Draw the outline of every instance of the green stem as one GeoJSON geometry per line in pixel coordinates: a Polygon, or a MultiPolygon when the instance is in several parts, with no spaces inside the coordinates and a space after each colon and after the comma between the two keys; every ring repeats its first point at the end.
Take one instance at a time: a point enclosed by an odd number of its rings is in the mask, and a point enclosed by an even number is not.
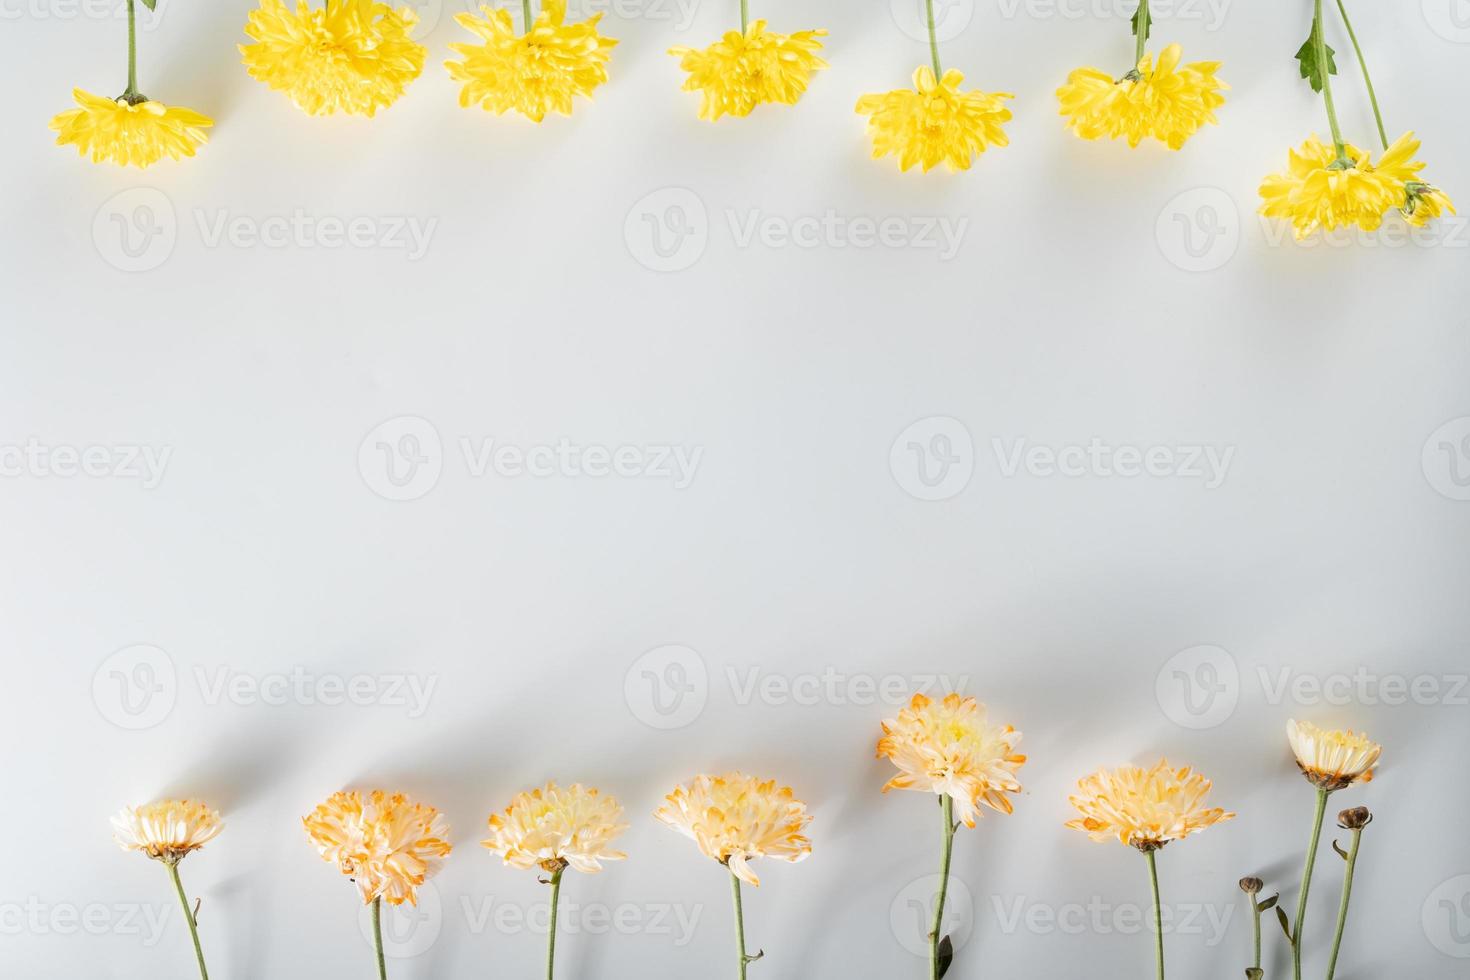
{"type": "Polygon", "coordinates": [[[382,937],[381,922],[381,908],[382,900],[380,896],[372,901],[372,922],[378,971],[380,980],[387,980],[387,974],[382,937]]]}
{"type": "Polygon", "coordinates": [[[740,0],[740,20],[742,35],[748,30],[749,15],[748,6],[748,0],[740,0]]]}
{"type": "Polygon", "coordinates": [[[1262,950],[1262,937],[1261,922],[1262,910],[1254,895],[1250,895],[1249,898],[1252,906],[1254,923],[1254,956],[1253,969],[1261,970],[1262,950]]]}
{"type": "Polygon", "coordinates": [[[1331,130],[1336,156],[1336,163],[1351,163],[1347,156],[1336,112],[1332,91],[1324,36],[1323,11],[1322,0],[1314,0],[1314,15],[1312,33],[1312,39],[1316,55],[1316,66],[1322,85],[1322,91],[1331,130]]]}
{"type": "Polygon", "coordinates": [[[128,84],[124,96],[130,103],[139,96],[137,73],[136,16],[135,7],[135,0],[128,0],[127,6],[128,18],[128,84]]]}
{"type": "Polygon", "coordinates": [[[561,883],[565,868],[563,867],[553,873],[550,880],[551,892],[547,955],[546,960],[546,979],[551,980],[554,976],[555,950],[557,931],[558,908],[561,883]]]}
{"type": "Polygon", "coordinates": [[[953,842],[956,829],[953,819],[953,798],[945,793],[941,798],[941,808],[944,825],[943,847],[940,874],[940,884],[934,911],[932,928],[929,934],[930,950],[931,980],[938,980],[941,976],[941,966],[939,958],[939,948],[942,937],[941,933],[952,859],[953,842]]]}
{"type": "Polygon", "coordinates": [[[1368,68],[1356,35],[1346,10],[1344,0],[1336,0],[1341,17],[1352,44],[1362,74],[1373,111],[1378,131],[1383,148],[1387,150],[1389,143],[1382,115],[1368,68]]]}
{"type": "Polygon", "coordinates": [[[202,980],[208,980],[208,974],[197,929],[197,921],[190,906],[180,879],[176,863],[169,863],[167,867],[184,912],[185,918],[189,928],[202,980]]]}
{"type": "MultiPolygon", "coordinates": [[[[1329,791],[1318,787],[1315,813],[1309,847],[1306,856],[1296,914],[1292,929],[1291,941],[1293,957],[1294,980],[1301,980],[1302,974],[1301,964],[1302,928],[1321,830],[1324,818],[1329,791]]],[[[1321,0],[1316,0],[1320,9],[1321,0]]]]}
{"type": "Polygon", "coordinates": [[[934,0],[926,0],[927,29],[933,69],[936,79],[941,78],[943,73],[938,49],[936,22],[934,10],[934,0]]]}
{"type": "Polygon", "coordinates": [[[1151,30],[1151,14],[1148,0],[1140,0],[1137,15],[1136,31],[1135,54],[1133,69],[1137,70],[1138,63],[1143,59],[1147,40],[1151,30]]]}
{"type": "Polygon", "coordinates": [[[1165,976],[1163,931],[1162,922],[1162,911],[1156,863],[1156,850],[1149,850],[1145,852],[1148,863],[1153,897],[1155,926],[1157,975],[1158,980],[1164,980],[1165,976]]]}
{"type": "Polygon", "coordinates": [[[522,0],[523,19],[526,33],[530,33],[533,21],[531,4],[530,0],[522,0]]]}
{"type": "Polygon", "coordinates": [[[743,918],[743,908],[740,879],[731,871],[731,879],[738,958],[738,974],[739,980],[746,980],[747,974],[747,968],[750,960],[747,956],[743,918]]]}
{"type": "Polygon", "coordinates": [[[1341,942],[1344,934],[1348,909],[1351,895],[1355,865],[1361,840],[1362,828],[1352,830],[1352,838],[1346,861],[1346,867],[1335,935],[1330,956],[1326,980],[1333,980],[1341,942]]]}

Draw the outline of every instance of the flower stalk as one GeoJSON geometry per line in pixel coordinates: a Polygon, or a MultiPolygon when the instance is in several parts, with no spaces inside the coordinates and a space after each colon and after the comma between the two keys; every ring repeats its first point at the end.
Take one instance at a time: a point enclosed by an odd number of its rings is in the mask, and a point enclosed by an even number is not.
{"type": "Polygon", "coordinates": [[[136,12],[135,8],[136,0],[128,0],[127,4],[128,24],[128,83],[123,98],[131,104],[135,104],[143,100],[138,89],[137,69],[136,12]]]}
{"type": "Polygon", "coordinates": [[[738,980],[746,980],[748,965],[764,957],[763,950],[754,955],[747,954],[743,916],[743,906],[741,884],[739,877],[732,871],[730,875],[731,881],[738,960],[738,980]]]}
{"type": "Polygon", "coordinates": [[[1352,833],[1349,849],[1345,854],[1333,844],[1336,851],[1344,857],[1346,864],[1337,922],[1325,980],[1333,980],[1344,933],[1351,895],[1356,862],[1359,850],[1363,828],[1371,821],[1372,816],[1367,809],[1361,807],[1341,812],[1338,824],[1352,833]]]}
{"type": "Polygon", "coordinates": [[[1164,942],[1163,937],[1162,910],[1156,863],[1156,846],[1144,849],[1148,864],[1152,891],[1155,933],[1156,961],[1156,972],[1157,980],[1165,980],[1164,942]]]}
{"type": "Polygon", "coordinates": [[[1140,0],[1136,15],[1135,25],[1135,54],[1131,71],[1137,73],[1138,65],[1145,55],[1146,43],[1151,30],[1151,13],[1148,0],[1140,0]]]}
{"type": "Polygon", "coordinates": [[[940,958],[941,935],[952,860],[953,842],[957,827],[953,817],[953,798],[946,793],[940,797],[944,830],[939,889],[935,904],[932,927],[928,937],[930,942],[930,980],[939,980],[945,970],[940,958]]]}
{"type": "Polygon", "coordinates": [[[1389,146],[1386,129],[1369,70],[1363,55],[1362,50],[1346,10],[1344,0],[1335,0],[1343,23],[1352,44],[1365,84],[1374,115],[1376,124],[1382,147],[1386,150],[1389,146]]]}
{"type": "Polygon", "coordinates": [[[934,7],[934,0],[925,0],[928,39],[930,48],[932,65],[936,79],[943,78],[943,73],[938,46],[936,21],[934,7]]]}
{"type": "Polygon", "coordinates": [[[178,872],[177,861],[166,862],[170,876],[183,909],[186,922],[189,928],[201,977],[201,980],[208,980],[208,974],[197,927],[197,920],[193,910],[190,906],[178,872]]]}
{"type": "MultiPolygon", "coordinates": [[[[1304,867],[1297,908],[1290,938],[1292,947],[1294,980],[1301,980],[1302,975],[1301,960],[1303,921],[1307,905],[1308,895],[1325,814],[1327,801],[1330,790],[1320,786],[1317,790],[1317,797],[1312,830],[1304,867]]],[[[1319,7],[1322,0],[1317,0],[1319,7]]]]}
{"type": "Polygon", "coordinates": [[[382,901],[381,897],[376,897],[371,904],[371,916],[377,965],[380,980],[387,980],[386,966],[381,925],[381,909],[382,901]]]}
{"type": "Polygon", "coordinates": [[[1315,51],[1317,71],[1322,85],[1321,89],[1328,117],[1336,155],[1332,168],[1339,169],[1347,169],[1355,164],[1348,158],[1335,107],[1331,84],[1328,58],[1324,34],[1323,13],[1323,0],[1314,0],[1314,15],[1312,31],[1312,41],[1315,51]]]}
{"type": "Polygon", "coordinates": [[[565,870],[565,864],[553,871],[549,881],[551,892],[548,934],[548,943],[546,959],[546,979],[551,980],[554,976],[555,950],[556,942],[559,898],[561,883],[565,870]]]}

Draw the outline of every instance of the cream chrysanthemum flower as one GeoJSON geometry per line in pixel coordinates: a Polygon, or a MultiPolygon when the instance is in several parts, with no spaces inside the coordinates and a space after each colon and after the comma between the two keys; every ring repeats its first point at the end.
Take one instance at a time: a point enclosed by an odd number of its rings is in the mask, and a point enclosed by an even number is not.
{"type": "Polygon", "coordinates": [[[139,852],[171,866],[215,838],[224,828],[219,813],[201,802],[186,800],[161,800],[138,807],[126,807],[111,819],[115,840],[123,850],[139,852]]]}
{"type": "Polygon", "coordinates": [[[323,8],[299,0],[293,13],[281,0],[261,0],[261,7],[250,14],[245,32],[255,43],[239,45],[243,60],[251,76],[288,95],[299,108],[312,115],[327,115],[337,112],[370,116],[400,99],[409,84],[422,73],[427,50],[409,37],[418,17],[410,7],[394,8],[376,0],[327,0],[323,8]]]}
{"type": "Polygon", "coordinates": [[[1298,722],[1293,719],[1287,723],[1287,736],[1299,768],[1307,779],[1320,788],[1333,792],[1359,781],[1371,781],[1382,747],[1364,734],[1348,730],[1325,730],[1309,722],[1298,722]]]}
{"type": "Polygon", "coordinates": [[[1456,214],[1453,203],[1445,192],[1423,181],[1419,173],[1425,166],[1424,162],[1414,159],[1421,144],[1411,132],[1404,134],[1385,150],[1379,161],[1373,168],[1377,173],[1399,182],[1404,187],[1404,199],[1399,207],[1408,225],[1425,228],[1429,221],[1448,213],[1456,214]]]}
{"type": "Polygon", "coordinates": [[[894,154],[904,172],[917,164],[927,171],[942,163],[952,171],[969,169],[974,157],[992,145],[1005,146],[1009,142],[1000,125],[1013,117],[1003,102],[1014,97],[1010,93],[961,92],[962,73],[948,69],[939,80],[929,66],[916,69],[913,88],[861,96],[855,111],[869,117],[868,128],[873,141],[873,158],[894,154]]]}
{"type": "Polygon", "coordinates": [[[1086,832],[1095,842],[1112,838],[1143,851],[1157,850],[1170,841],[1182,839],[1236,815],[1220,808],[1204,806],[1212,782],[1187,767],[1172,769],[1164,759],[1150,769],[1132,766],[1099,771],[1078,781],[1078,792],[1068,800],[1082,816],[1066,823],[1066,827],[1086,832]]]}
{"type": "Polygon", "coordinates": [[[499,115],[512,109],[539,123],[549,112],[571,115],[575,96],[591,97],[594,89],[607,81],[610,50],[618,42],[597,32],[600,13],[582,22],[566,23],[566,0],[546,0],[527,34],[517,35],[510,11],[481,6],[482,18],[466,12],[457,16],[456,22],[482,39],[480,44],[454,43],[449,46],[465,60],[445,62],[452,78],[464,83],[459,99],[461,106],[478,105],[499,115]]]}
{"type": "Polygon", "coordinates": [[[766,30],[766,20],[755,20],[744,33],[732,30],[706,48],[673,47],[668,53],[681,58],[680,67],[690,75],[682,89],[703,93],[698,117],[714,121],[723,115],[746,116],[761,103],[795,104],[806,90],[813,72],[828,67],[828,63],[818,56],[826,30],[807,30],[788,35],[766,30]]]}
{"type": "Polygon", "coordinates": [[[1144,55],[1133,71],[1116,81],[1101,71],[1090,67],[1075,69],[1057,92],[1061,114],[1068,117],[1067,125],[1084,140],[1125,137],[1131,147],[1135,147],[1146,137],[1152,137],[1177,150],[1205,123],[1216,123],[1214,110],[1226,101],[1220,93],[1229,87],[1215,77],[1220,62],[1194,62],[1181,66],[1182,50],[1178,43],[1169,45],[1159,54],[1156,65],[1151,55],[1144,55]]]}
{"type": "Polygon", "coordinates": [[[94,95],[78,88],[72,92],[78,108],[61,112],[51,120],[49,128],[57,133],[57,145],[75,145],[81,155],[90,157],[93,163],[108,162],[123,166],[147,167],[167,156],[175,161],[193,155],[209,139],[205,130],[213,126],[213,119],[195,111],[141,98],[135,101],[125,97],[114,99],[94,95]]]}
{"type": "Polygon", "coordinates": [[[1022,790],[1016,774],[1027,757],[1014,751],[1022,735],[1009,726],[988,725],[985,705],[951,692],[938,703],[918,692],[896,718],[882,722],[884,736],[877,742],[877,756],[890,759],[901,772],[882,787],[885,793],[893,788],[949,795],[955,801],[962,823],[974,828],[982,803],[994,810],[1010,814],[1013,808],[1008,796],[1022,790]]]}
{"type": "Polygon", "coordinates": [[[342,873],[354,879],[365,905],[379,898],[393,905],[416,902],[416,889],[437,871],[444,857],[451,852],[446,821],[436,808],[410,801],[405,795],[373,791],[366,800],[356,791],[335,793],[302,820],[309,835],[324,860],[335,863],[342,873]]]}
{"type": "MultiPolygon", "coordinates": [[[[1333,147],[1314,136],[1306,140],[1300,149],[1290,151],[1288,172],[1266,177],[1258,189],[1263,202],[1259,212],[1264,216],[1289,220],[1297,239],[1306,238],[1318,230],[1354,226],[1371,232],[1379,227],[1386,213],[1406,203],[1406,190],[1402,181],[1375,168],[1368,153],[1350,144],[1345,145],[1346,161],[1339,161],[1333,147]]],[[[1392,146],[1386,156],[1395,153],[1392,146]]]]}
{"type": "Polygon", "coordinates": [[[757,876],[749,869],[748,860],[758,857],[770,857],[796,863],[810,855],[811,843],[802,833],[812,819],[803,802],[796,800],[790,787],[779,787],[775,781],[762,781],[736,771],[720,776],[698,775],[686,786],[678,786],[654,814],[657,819],[694,841],[705,855],[727,866],[735,876],[754,886],[760,885],[757,876]]]}
{"type": "Polygon", "coordinates": [[[503,858],[505,865],[522,869],[540,868],[551,873],[568,866],[585,873],[602,871],[601,861],[624,860],[626,855],[610,848],[611,843],[628,828],[619,822],[623,811],[616,799],[575,783],[563,790],[552,781],[543,787],[518,794],[504,812],[489,817],[490,835],[481,845],[503,858]]]}

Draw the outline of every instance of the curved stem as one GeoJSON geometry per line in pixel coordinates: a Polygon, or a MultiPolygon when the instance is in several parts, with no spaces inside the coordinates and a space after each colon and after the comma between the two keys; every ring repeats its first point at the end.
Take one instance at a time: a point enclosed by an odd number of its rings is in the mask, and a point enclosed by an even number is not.
{"type": "Polygon", "coordinates": [[[1136,71],[1139,62],[1144,58],[1146,44],[1151,28],[1151,13],[1148,0],[1140,0],[1135,27],[1136,31],[1135,56],[1132,68],[1136,71]]]}
{"type": "Polygon", "coordinates": [[[940,875],[940,885],[933,916],[933,925],[929,934],[930,950],[931,980],[939,980],[942,972],[939,956],[939,948],[942,938],[941,934],[952,859],[953,841],[956,828],[953,819],[953,798],[946,794],[941,796],[941,809],[944,826],[943,848],[940,875]]]}
{"type": "Polygon", "coordinates": [[[185,919],[188,925],[193,944],[200,973],[202,980],[208,980],[208,974],[197,929],[197,921],[190,906],[181,882],[176,863],[169,863],[168,869],[184,912],[185,919]]]}
{"type": "Polygon", "coordinates": [[[1389,143],[1382,115],[1368,68],[1356,35],[1346,10],[1344,0],[1336,0],[1337,6],[1353,47],[1362,74],[1373,111],[1382,146],[1387,150],[1389,143]]]}
{"type": "Polygon", "coordinates": [[[136,0],[128,0],[127,6],[128,20],[128,82],[125,96],[130,102],[139,95],[137,76],[136,14],[135,7],[136,0]]]}
{"type": "Polygon", "coordinates": [[[546,960],[546,980],[552,980],[554,973],[555,951],[557,932],[558,906],[561,883],[565,868],[560,868],[552,874],[550,882],[552,891],[551,892],[547,955],[546,960]]]}
{"type": "MultiPolygon", "coordinates": [[[[1302,973],[1301,964],[1302,929],[1312,875],[1328,798],[1329,790],[1318,788],[1314,820],[1308,851],[1306,855],[1295,920],[1293,924],[1291,940],[1293,959],[1294,980],[1301,980],[1302,973]]],[[[1319,7],[1322,0],[1317,0],[1319,7]]]]}
{"type": "Polygon", "coordinates": [[[738,954],[738,974],[739,980],[746,980],[748,965],[750,961],[746,953],[746,948],[743,918],[743,908],[740,879],[731,871],[731,880],[738,954]]]}
{"type": "Polygon", "coordinates": [[[1331,85],[1324,33],[1322,0],[1314,0],[1314,15],[1312,33],[1312,38],[1316,56],[1316,63],[1322,86],[1322,90],[1338,163],[1348,160],[1335,108],[1331,85]]]}
{"type": "Polygon", "coordinates": [[[1154,919],[1156,939],[1156,950],[1157,976],[1158,980],[1164,980],[1165,976],[1163,931],[1162,922],[1162,911],[1156,864],[1156,850],[1149,850],[1145,852],[1148,863],[1152,889],[1154,909],[1154,919]]]}
{"type": "Polygon", "coordinates": [[[1338,915],[1337,925],[1330,956],[1326,980],[1333,980],[1341,942],[1343,937],[1352,888],[1355,865],[1361,840],[1362,828],[1352,830],[1352,838],[1348,853],[1343,886],[1338,915]]]}
{"type": "Polygon", "coordinates": [[[380,896],[372,901],[372,923],[378,971],[380,980],[387,980],[387,976],[381,928],[381,908],[382,900],[380,896]]]}
{"type": "Polygon", "coordinates": [[[943,73],[940,60],[937,38],[936,22],[934,8],[934,0],[926,0],[927,29],[933,69],[936,79],[941,78],[943,73]]]}

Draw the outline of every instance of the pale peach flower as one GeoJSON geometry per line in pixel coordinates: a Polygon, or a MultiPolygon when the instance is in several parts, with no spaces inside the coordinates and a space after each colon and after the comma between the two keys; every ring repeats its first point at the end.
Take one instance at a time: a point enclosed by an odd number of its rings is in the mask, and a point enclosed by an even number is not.
{"type": "Polygon", "coordinates": [[[1309,722],[1298,722],[1294,719],[1287,722],[1288,739],[1300,770],[1307,779],[1320,788],[1330,791],[1339,790],[1359,781],[1366,782],[1373,778],[1373,770],[1381,755],[1381,747],[1365,734],[1347,730],[1325,730],[1309,722]]]}
{"type": "Polygon", "coordinates": [[[443,858],[450,853],[449,829],[438,809],[410,801],[405,795],[373,791],[366,800],[356,791],[335,793],[302,820],[308,833],[323,859],[336,864],[341,872],[354,880],[365,904],[380,898],[392,905],[416,904],[416,889],[438,870],[443,858]]]}
{"type": "Polygon", "coordinates": [[[1078,793],[1069,797],[1069,801],[1081,816],[1066,823],[1067,827],[1085,832],[1096,842],[1112,838],[1145,852],[1157,850],[1170,841],[1182,839],[1236,815],[1220,808],[1203,805],[1212,785],[1209,780],[1187,767],[1173,768],[1163,759],[1148,770],[1135,766],[1126,766],[1111,770],[1103,769],[1078,781],[1078,793]]]}
{"type": "Polygon", "coordinates": [[[161,800],[138,807],[126,807],[111,819],[115,840],[123,850],[141,852],[153,859],[172,865],[216,837],[224,828],[219,813],[200,802],[188,800],[161,800]]]}
{"type": "Polygon", "coordinates": [[[774,780],[762,781],[735,771],[721,776],[698,775],[687,785],[678,786],[654,814],[657,819],[694,841],[705,855],[727,866],[737,878],[757,887],[760,879],[748,867],[748,860],[758,857],[770,857],[794,863],[805,859],[811,852],[810,840],[802,834],[812,819],[803,802],[796,800],[790,787],[779,787],[774,780]]]}
{"type": "Polygon", "coordinates": [[[481,845],[503,858],[505,865],[522,869],[537,867],[552,873],[568,866],[582,872],[593,873],[603,870],[601,861],[623,860],[627,855],[610,847],[612,841],[628,828],[619,822],[623,811],[615,798],[578,784],[562,789],[553,781],[543,787],[518,794],[504,812],[489,816],[490,835],[481,845]]]}

